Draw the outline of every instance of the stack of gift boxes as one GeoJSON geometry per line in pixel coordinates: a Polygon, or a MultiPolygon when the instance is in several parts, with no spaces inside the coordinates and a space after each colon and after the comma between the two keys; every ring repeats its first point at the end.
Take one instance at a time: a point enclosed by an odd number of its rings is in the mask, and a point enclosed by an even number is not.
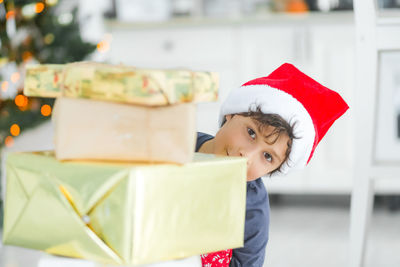
{"type": "Polygon", "coordinates": [[[177,259],[219,250],[243,246],[246,184],[246,161],[240,158],[194,153],[196,140],[195,117],[195,102],[213,101],[217,98],[218,78],[215,73],[183,70],[150,70],[87,62],[62,65],[38,65],[27,68],[24,92],[27,96],[56,97],[52,118],[54,126],[55,151],[9,153],[7,157],[6,168],[6,192],[3,242],[7,244],[42,250],[53,254],[80,258],[113,264],[142,264],[177,259]]]}

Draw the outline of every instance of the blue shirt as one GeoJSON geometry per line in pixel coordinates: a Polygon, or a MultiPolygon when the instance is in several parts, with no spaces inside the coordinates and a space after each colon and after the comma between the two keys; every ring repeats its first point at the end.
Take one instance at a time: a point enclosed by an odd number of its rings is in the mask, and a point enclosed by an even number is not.
{"type": "MultiPolygon", "coordinates": [[[[253,181],[247,182],[246,209],[244,239],[244,246],[241,248],[233,249],[232,255],[232,259],[230,263],[230,267],[262,267],[264,263],[266,245],[268,241],[269,225],[269,201],[267,192],[261,178],[259,178],[253,181]]],[[[196,150],[197,152],[203,143],[213,138],[213,136],[199,132],[197,136],[196,150]]]]}

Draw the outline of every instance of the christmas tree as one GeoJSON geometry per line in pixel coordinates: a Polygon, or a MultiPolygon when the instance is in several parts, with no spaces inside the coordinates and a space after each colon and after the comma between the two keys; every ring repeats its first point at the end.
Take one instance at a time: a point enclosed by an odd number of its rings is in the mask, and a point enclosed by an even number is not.
{"type": "MultiPolygon", "coordinates": [[[[53,63],[58,64],[84,60],[96,48],[96,44],[91,44],[83,41],[80,34],[80,26],[77,20],[77,11],[76,7],[66,12],[60,0],[44,0],[40,1],[26,0],[0,0],[0,151],[3,146],[9,147],[13,145],[15,137],[25,130],[35,126],[45,121],[50,117],[54,99],[36,98],[28,98],[22,94],[24,70],[27,64],[46,63],[53,63]]],[[[70,8],[70,0],[62,3],[68,3],[70,8]]]]}

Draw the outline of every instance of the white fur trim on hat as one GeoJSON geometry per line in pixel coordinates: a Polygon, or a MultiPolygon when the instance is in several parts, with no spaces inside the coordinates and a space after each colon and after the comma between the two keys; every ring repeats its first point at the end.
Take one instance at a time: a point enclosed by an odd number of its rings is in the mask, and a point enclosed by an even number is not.
{"type": "Polygon", "coordinates": [[[222,105],[219,120],[219,125],[221,125],[225,115],[246,112],[250,110],[254,111],[257,106],[261,106],[261,111],[266,114],[278,114],[291,125],[294,125],[294,135],[299,138],[293,140],[291,152],[287,161],[282,165],[281,170],[282,174],[286,174],[292,169],[301,169],[307,164],[315,139],[315,130],[313,122],[309,114],[302,104],[291,95],[281,90],[265,85],[247,85],[232,90],[222,105]]]}

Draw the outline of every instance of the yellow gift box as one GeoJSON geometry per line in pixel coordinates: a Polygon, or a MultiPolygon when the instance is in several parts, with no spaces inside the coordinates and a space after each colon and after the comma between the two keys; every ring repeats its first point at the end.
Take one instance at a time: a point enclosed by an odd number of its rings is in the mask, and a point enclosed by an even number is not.
{"type": "Polygon", "coordinates": [[[57,160],[74,160],[78,159],[132,161],[166,162],[183,164],[192,160],[195,149],[196,139],[196,126],[195,122],[196,108],[194,103],[188,103],[156,107],[149,107],[94,100],[61,97],[56,99],[53,116],[55,152],[57,160]]]}
{"type": "Polygon", "coordinates": [[[86,98],[135,104],[150,106],[157,106],[188,102],[201,102],[216,101],[218,96],[219,76],[216,72],[194,71],[183,69],[143,69],[126,66],[105,64],[90,62],[77,62],[63,65],[59,64],[55,64],[33,65],[27,66],[24,88],[24,93],[26,96],[49,97],[56,97],[63,96],[79,98],[86,98]]]}
{"type": "Polygon", "coordinates": [[[6,175],[7,179],[3,239],[4,244],[13,245],[42,250],[53,254],[87,259],[112,264],[144,264],[161,261],[177,259],[219,250],[243,246],[246,193],[246,160],[238,157],[226,157],[196,153],[193,161],[184,165],[160,164],[159,165],[93,162],[60,162],[55,159],[53,152],[8,153],[6,163],[6,175]]]}

